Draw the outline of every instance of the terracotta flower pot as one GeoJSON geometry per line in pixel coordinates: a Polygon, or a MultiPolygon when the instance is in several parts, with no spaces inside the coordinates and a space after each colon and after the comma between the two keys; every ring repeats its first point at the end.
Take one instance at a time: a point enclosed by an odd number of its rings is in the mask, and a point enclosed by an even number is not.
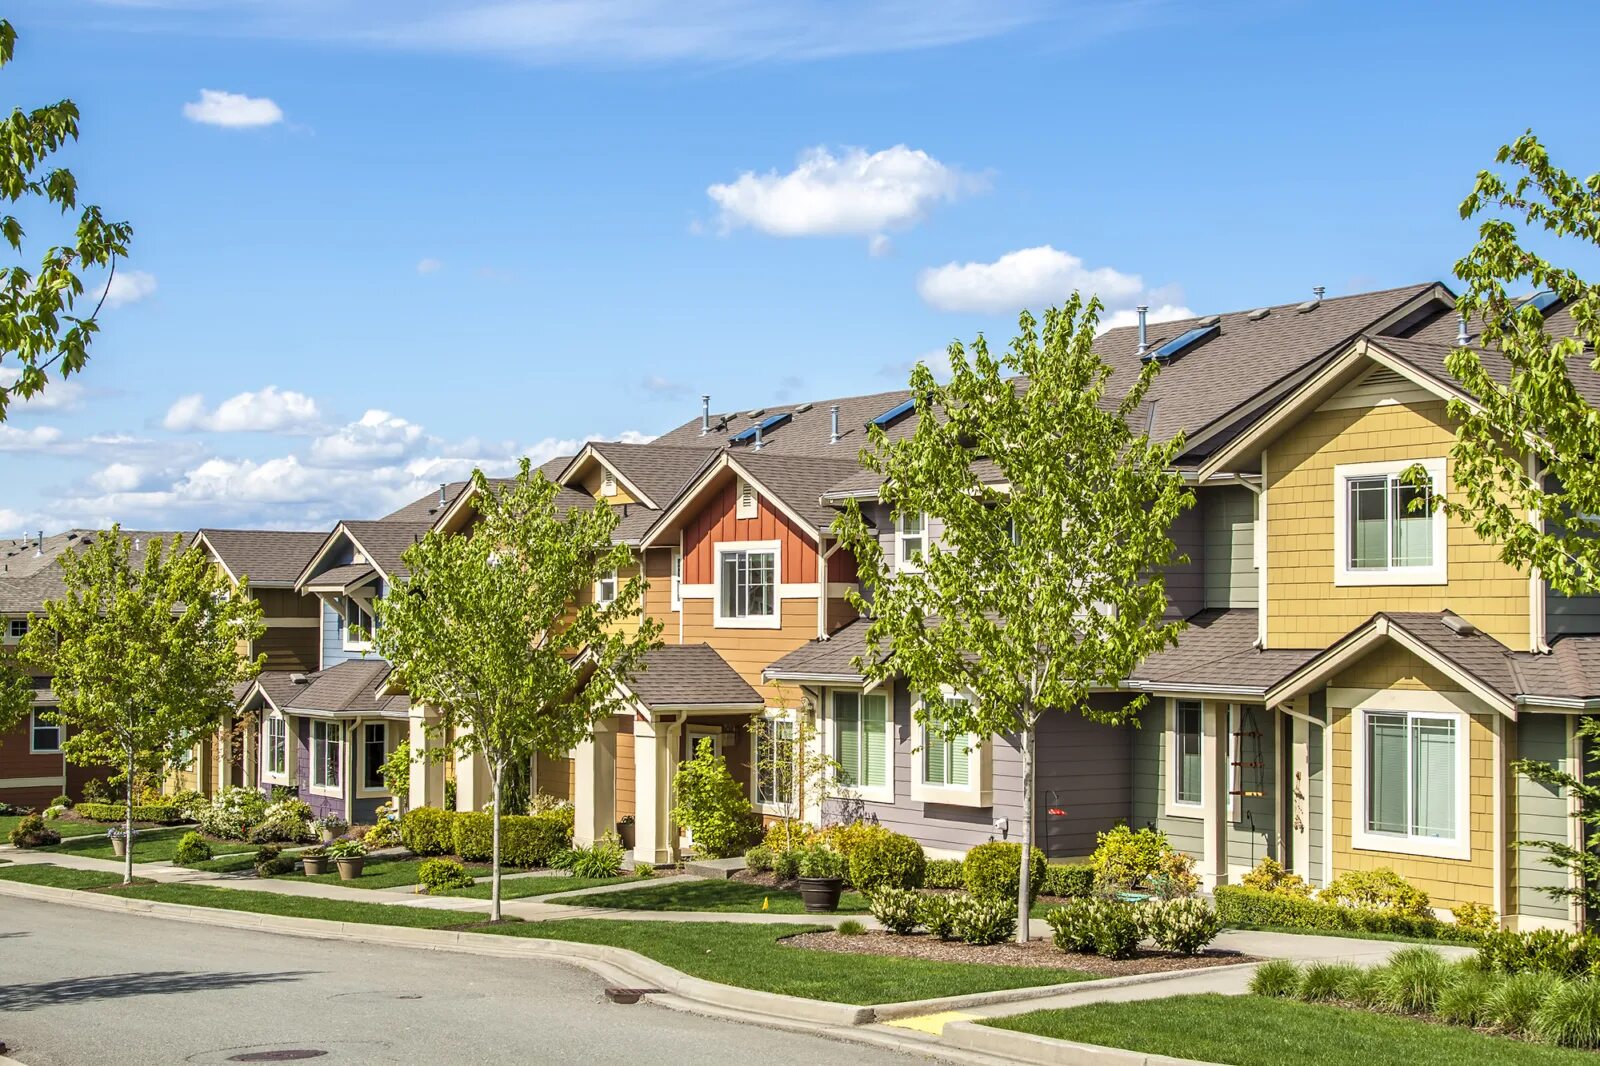
{"type": "Polygon", "coordinates": [[[305,876],[315,876],[322,875],[328,872],[329,857],[324,856],[304,856],[301,860],[305,876]]]}
{"type": "Polygon", "coordinates": [[[844,885],[843,878],[817,878],[799,877],[799,886],[805,911],[809,913],[832,913],[837,911],[844,885]]]}
{"type": "Polygon", "coordinates": [[[362,874],[365,856],[348,856],[335,859],[341,880],[353,880],[359,878],[362,874]]]}

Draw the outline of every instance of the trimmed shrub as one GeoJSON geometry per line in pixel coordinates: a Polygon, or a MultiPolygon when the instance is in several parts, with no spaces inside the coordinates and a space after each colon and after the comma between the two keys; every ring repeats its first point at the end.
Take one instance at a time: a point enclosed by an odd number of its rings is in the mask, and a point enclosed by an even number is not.
{"type": "Polygon", "coordinates": [[[577,877],[596,879],[612,878],[621,874],[624,851],[615,833],[608,833],[589,846],[572,848],[573,857],[570,869],[573,875],[577,877]]]}
{"type": "Polygon", "coordinates": [[[1452,979],[1439,994],[1434,1010],[1442,1020],[1455,1024],[1475,1027],[1487,1021],[1489,996],[1499,981],[1492,975],[1458,968],[1452,979]]]}
{"type": "Polygon", "coordinates": [[[1270,961],[1261,965],[1251,977],[1248,988],[1252,994],[1275,998],[1290,998],[1296,996],[1302,983],[1301,970],[1295,963],[1282,959],[1270,961]]]}
{"type": "Polygon", "coordinates": [[[1310,898],[1313,888],[1297,874],[1290,873],[1275,859],[1266,856],[1252,871],[1243,876],[1240,883],[1245,887],[1264,892],[1281,894],[1304,899],[1310,898]]]}
{"type": "Polygon", "coordinates": [[[873,918],[894,934],[907,935],[915,930],[921,919],[920,902],[923,897],[918,892],[905,888],[883,885],[868,894],[869,910],[873,918]]]}
{"type": "Polygon", "coordinates": [[[767,827],[761,844],[776,853],[793,850],[808,845],[817,831],[814,827],[802,821],[794,819],[783,819],[767,827]]]}
{"type": "Polygon", "coordinates": [[[279,801],[267,807],[261,820],[246,831],[245,838],[254,843],[281,842],[308,842],[317,838],[311,824],[312,811],[308,804],[296,797],[279,801]]]}
{"type": "Polygon", "coordinates": [[[1456,926],[1464,932],[1477,936],[1487,935],[1499,928],[1494,909],[1484,904],[1468,902],[1455,906],[1451,912],[1456,926]]]}
{"type": "Polygon", "coordinates": [[[926,861],[923,885],[926,888],[949,889],[962,889],[964,885],[962,859],[930,859],[926,861]]]}
{"type": "Polygon", "coordinates": [[[50,801],[50,806],[70,809],[73,805],[72,799],[65,794],[61,794],[50,801]]]}
{"type": "Polygon", "coordinates": [[[1050,897],[1073,899],[1087,897],[1092,894],[1094,885],[1094,868],[1087,864],[1052,864],[1047,866],[1039,894],[1050,897]]]}
{"type": "Polygon", "coordinates": [[[950,925],[955,936],[967,944],[982,946],[997,944],[1011,937],[1016,932],[1017,918],[1015,904],[1005,900],[990,898],[963,897],[956,900],[951,908],[950,925]]]}
{"type": "Polygon", "coordinates": [[[1539,1040],[1561,1046],[1582,1049],[1600,1049],[1600,982],[1586,978],[1563,983],[1549,994],[1532,1017],[1530,1030],[1539,1040]]]}
{"type": "Polygon", "coordinates": [[[1060,950],[1071,953],[1087,953],[1094,950],[1095,934],[1095,910],[1094,901],[1089,899],[1073,899],[1064,905],[1051,909],[1044,918],[1053,930],[1053,943],[1060,950]]]}
{"type": "Polygon", "coordinates": [[[281,845],[273,843],[262,845],[255,857],[255,871],[258,877],[269,877],[291,872],[296,868],[296,858],[283,853],[281,845]]]}
{"type": "Polygon", "coordinates": [[[31,814],[22,818],[12,829],[8,838],[10,843],[21,848],[35,848],[55,845],[60,843],[61,838],[58,832],[47,826],[44,819],[39,814],[31,814]]]}
{"type": "Polygon", "coordinates": [[[1487,1002],[1486,1018],[1501,1029],[1513,1034],[1526,1034],[1532,1031],[1533,1020],[1538,1011],[1561,984],[1561,980],[1552,974],[1539,972],[1527,972],[1509,976],[1490,992],[1487,1002]]]}
{"type": "MultiPolygon", "coordinates": [[[[963,879],[966,890],[974,897],[1015,902],[1019,891],[1020,864],[1022,853],[1020,844],[992,841],[977,846],[970,850],[963,862],[963,879]]],[[[1030,902],[1037,897],[1044,881],[1047,864],[1046,856],[1042,850],[1034,848],[1031,855],[1030,868],[1030,902]]]]}
{"type": "Polygon", "coordinates": [[[1115,900],[1096,900],[1094,916],[1094,941],[1096,954],[1109,959],[1127,959],[1135,953],[1144,931],[1139,908],[1133,904],[1115,900]]]}
{"type": "Polygon", "coordinates": [[[756,871],[769,871],[773,869],[776,854],[772,848],[763,844],[751,848],[745,853],[746,868],[756,871]]]}
{"type": "Polygon", "coordinates": [[[803,878],[825,879],[834,878],[843,879],[847,872],[847,860],[841,853],[824,844],[818,843],[791,853],[796,857],[798,868],[798,875],[803,878]]]}
{"type": "Polygon", "coordinates": [[[1102,891],[1146,890],[1171,898],[1194,895],[1201,885],[1194,871],[1194,858],[1174,849],[1162,831],[1152,828],[1134,830],[1125,824],[1121,824],[1097,835],[1097,848],[1089,861],[1095,872],[1095,885],[1102,891]]]}
{"type": "Polygon", "coordinates": [[[213,857],[213,850],[198,832],[191,831],[184,834],[180,840],[174,853],[174,862],[181,866],[193,866],[209,860],[213,857]]]}
{"type": "Polygon", "coordinates": [[[484,862],[492,859],[493,839],[493,818],[487,812],[457,812],[451,824],[453,852],[465,861],[484,862]]]}
{"type": "Polygon", "coordinates": [[[813,836],[812,843],[824,843],[843,855],[847,862],[861,843],[873,836],[891,832],[883,827],[860,821],[830,825],[813,836]]]}
{"type": "Polygon", "coordinates": [[[1558,977],[1574,977],[1591,973],[1600,963],[1600,938],[1589,932],[1581,935],[1550,929],[1542,929],[1523,932],[1495,931],[1484,936],[1478,946],[1477,960],[1481,968],[1495,973],[1512,974],[1532,972],[1551,974],[1558,977]]]}
{"type": "MultiPolygon", "coordinates": [[[[132,813],[134,821],[161,824],[177,824],[185,819],[178,809],[169,805],[147,805],[135,804],[132,813]]],[[[98,822],[123,822],[127,812],[123,804],[82,802],[74,809],[81,817],[98,822]]],[[[242,837],[242,825],[239,831],[242,837]]]]}
{"type": "Polygon", "coordinates": [[[954,905],[958,897],[943,895],[926,895],[921,897],[919,904],[919,915],[921,923],[929,934],[941,940],[949,940],[954,937],[953,922],[954,905]]]}
{"type": "Polygon", "coordinates": [[[1314,963],[1307,966],[1302,976],[1300,985],[1296,992],[1296,997],[1305,1002],[1320,1002],[1344,999],[1344,992],[1354,973],[1361,968],[1350,964],[1336,963],[1314,963]]]}
{"type": "Polygon", "coordinates": [[[1392,1011],[1409,1014],[1428,1014],[1434,1011],[1440,995],[1455,976],[1455,968],[1436,950],[1424,947],[1412,947],[1396,952],[1383,969],[1382,986],[1382,1002],[1392,1011]]]}
{"type": "Polygon", "coordinates": [[[1381,911],[1359,909],[1237,886],[1224,885],[1215,888],[1213,895],[1222,923],[1230,927],[1272,926],[1312,930],[1359,931],[1396,934],[1420,938],[1460,940],[1467,936],[1466,932],[1432,917],[1417,917],[1381,911]]]}
{"type": "Polygon", "coordinates": [[[453,828],[456,812],[429,807],[421,807],[408,811],[400,820],[400,838],[402,845],[412,852],[420,856],[442,855],[451,853],[455,848],[453,828]]]}
{"type": "Polygon", "coordinates": [[[459,862],[447,859],[430,859],[422,862],[418,873],[419,883],[431,892],[440,890],[471,887],[475,882],[473,875],[459,862]]]}
{"type": "Polygon", "coordinates": [[[243,840],[248,827],[255,825],[265,817],[269,802],[260,792],[242,787],[230,786],[219,790],[209,803],[194,803],[193,815],[203,832],[215,838],[243,840]]]}
{"type": "Polygon", "coordinates": [[[1408,882],[1394,871],[1386,867],[1367,871],[1349,871],[1336,877],[1319,895],[1319,901],[1357,909],[1379,911],[1411,917],[1433,917],[1428,895],[1408,882]]]}
{"type": "Polygon", "coordinates": [[[741,854],[752,842],[759,824],[745,789],[731,775],[724,757],[715,753],[709,739],[702,739],[691,759],[681,765],[673,777],[673,792],[677,799],[671,815],[675,822],[692,833],[696,853],[702,857],[719,858],[741,854]]]}
{"type": "Polygon", "coordinates": [[[924,881],[926,860],[922,847],[911,837],[885,830],[862,839],[848,857],[850,882],[861,892],[869,892],[881,887],[912,889],[920,888],[924,881]]]}
{"type": "Polygon", "coordinates": [[[553,809],[544,813],[530,816],[516,815],[503,816],[501,828],[502,864],[524,867],[547,866],[556,855],[570,847],[572,843],[572,820],[570,810],[553,809]]]}
{"type": "Polygon", "coordinates": [[[1192,956],[1214,940],[1223,927],[1214,908],[1203,900],[1190,898],[1179,898],[1146,903],[1142,910],[1144,933],[1162,949],[1192,956]]]}
{"type": "Polygon", "coordinates": [[[799,859],[802,849],[798,849],[780,853],[774,855],[772,869],[776,877],[783,881],[791,881],[799,876],[799,859]]]}

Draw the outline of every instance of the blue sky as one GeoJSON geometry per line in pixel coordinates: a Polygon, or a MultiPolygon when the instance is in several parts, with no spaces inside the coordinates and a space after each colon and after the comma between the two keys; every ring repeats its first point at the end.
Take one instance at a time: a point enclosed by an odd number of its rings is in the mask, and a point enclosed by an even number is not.
{"type": "Polygon", "coordinates": [[[83,110],[83,141],[64,155],[88,197],[137,230],[88,370],[0,426],[0,534],[81,524],[317,527],[383,512],[480,462],[498,472],[525,452],[541,459],[588,437],[650,436],[696,415],[702,391],[720,409],[897,387],[913,361],[978,332],[1009,338],[1017,307],[1060,300],[1073,285],[1097,288],[1124,315],[1136,303],[1203,313],[1442,278],[1472,240],[1455,208],[1497,146],[1533,125],[1569,170],[1599,170],[1588,49],[1600,19],[1573,5],[1088,2],[648,0],[392,0],[22,0],[8,13],[21,34],[16,63],[0,72],[8,103],[32,106],[70,95],[83,110]]]}

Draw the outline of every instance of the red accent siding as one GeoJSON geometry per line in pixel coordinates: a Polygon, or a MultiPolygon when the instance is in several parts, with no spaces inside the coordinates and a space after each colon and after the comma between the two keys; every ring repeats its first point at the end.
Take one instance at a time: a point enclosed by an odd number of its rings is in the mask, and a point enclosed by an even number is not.
{"type": "Polygon", "coordinates": [[[830,584],[840,582],[854,584],[858,583],[858,570],[857,561],[853,554],[846,549],[840,548],[828,559],[828,572],[830,584]]]}
{"type": "Polygon", "coordinates": [[[683,535],[684,550],[683,579],[686,584],[701,585],[714,583],[714,544],[741,541],[780,541],[780,579],[783,584],[814,583],[817,579],[816,542],[798,526],[758,495],[758,514],[754,519],[736,519],[737,485],[731,482],[712,497],[686,524],[683,535]]]}

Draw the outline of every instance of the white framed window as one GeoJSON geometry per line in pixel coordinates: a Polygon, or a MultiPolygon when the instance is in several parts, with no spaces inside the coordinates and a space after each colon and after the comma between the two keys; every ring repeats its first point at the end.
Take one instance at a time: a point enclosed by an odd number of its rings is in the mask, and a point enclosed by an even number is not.
{"type": "Polygon", "coordinates": [[[19,641],[25,636],[29,628],[29,620],[25,618],[13,618],[8,620],[6,635],[10,641],[19,641]]]}
{"type": "Polygon", "coordinates": [[[967,788],[970,781],[971,737],[963,733],[944,733],[925,731],[922,747],[921,778],[923,785],[938,787],[967,788]]]}
{"type": "Polygon", "coordinates": [[[382,768],[388,753],[387,734],[389,730],[385,722],[368,722],[362,726],[362,788],[367,791],[381,791],[384,787],[382,768]]]}
{"type": "Polygon", "coordinates": [[[919,512],[913,513],[902,513],[896,516],[896,531],[895,535],[896,551],[896,569],[903,571],[920,571],[922,557],[926,544],[926,514],[919,512]]]}
{"type": "Polygon", "coordinates": [[[681,549],[674,548],[671,553],[670,606],[672,610],[679,612],[682,608],[682,585],[683,559],[681,549]]]}
{"type": "Polygon", "coordinates": [[[1376,706],[1355,712],[1351,723],[1353,764],[1352,799],[1355,816],[1351,843],[1358,849],[1460,859],[1470,858],[1469,819],[1469,717],[1459,712],[1387,708],[1379,696],[1376,706]]]}
{"type": "Polygon", "coordinates": [[[945,686],[937,696],[925,696],[911,707],[913,744],[910,792],[912,801],[970,807],[988,807],[993,805],[991,745],[971,733],[942,731],[923,722],[928,701],[936,699],[948,704],[965,703],[972,698],[970,693],[945,686]]]}
{"type": "Polygon", "coordinates": [[[1204,766],[1205,748],[1203,703],[1192,700],[1173,700],[1170,705],[1169,731],[1171,739],[1169,773],[1170,780],[1169,805],[1178,807],[1201,808],[1204,797],[1204,766]]]}
{"type": "Polygon", "coordinates": [[[342,793],[343,744],[343,726],[338,722],[313,719],[311,723],[311,783],[313,791],[336,795],[342,793]]]}
{"type": "Polygon", "coordinates": [[[849,690],[834,690],[832,694],[833,756],[839,765],[839,784],[865,799],[893,803],[892,756],[890,729],[889,699],[884,692],[863,693],[849,690]]]}
{"type": "Polygon", "coordinates": [[[736,514],[736,519],[755,519],[758,515],[758,505],[757,494],[752,484],[740,478],[737,485],[736,514]]]}
{"type": "Polygon", "coordinates": [[[280,714],[273,711],[265,720],[265,740],[263,748],[263,769],[265,774],[272,777],[283,778],[287,776],[288,733],[287,720],[280,714]]]}
{"type": "Polygon", "coordinates": [[[757,542],[726,543],[717,545],[716,596],[717,607],[716,624],[720,627],[779,628],[779,542],[757,542]]]}
{"type": "Polygon", "coordinates": [[[371,638],[375,630],[375,621],[371,613],[353,596],[346,596],[344,607],[343,647],[349,651],[369,650],[371,646],[371,638]],[[367,636],[367,640],[358,640],[353,633],[357,628],[367,636]]]}
{"type": "Polygon", "coordinates": [[[1336,586],[1442,584],[1446,582],[1447,517],[1432,507],[1433,486],[1445,484],[1444,458],[1409,461],[1336,465],[1335,469],[1334,548],[1336,586]],[[1402,475],[1414,466],[1426,471],[1428,485],[1412,485],[1402,475]]]}
{"type": "Polygon", "coordinates": [[[779,713],[762,717],[756,730],[756,763],[753,777],[754,801],[757,807],[771,813],[784,814],[794,801],[795,772],[798,758],[795,741],[796,729],[792,717],[779,713]]]}
{"type": "Polygon", "coordinates": [[[54,754],[62,751],[61,728],[59,724],[42,719],[39,710],[35,709],[31,714],[30,723],[30,754],[54,754]]]}
{"type": "Polygon", "coordinates": [[[616,496],[617,492],[617,485],[616,478],[613,472],[609,470],[602,471],[600,495],[604,498],[610,498],[616,496]]]}
{"type": "Polygon", "coordinates": [[[618,576],[616,570],[603,575],[596,581],[594,593],[595,602],[602,606],[610,604],[617,598],[618,576]]]}

